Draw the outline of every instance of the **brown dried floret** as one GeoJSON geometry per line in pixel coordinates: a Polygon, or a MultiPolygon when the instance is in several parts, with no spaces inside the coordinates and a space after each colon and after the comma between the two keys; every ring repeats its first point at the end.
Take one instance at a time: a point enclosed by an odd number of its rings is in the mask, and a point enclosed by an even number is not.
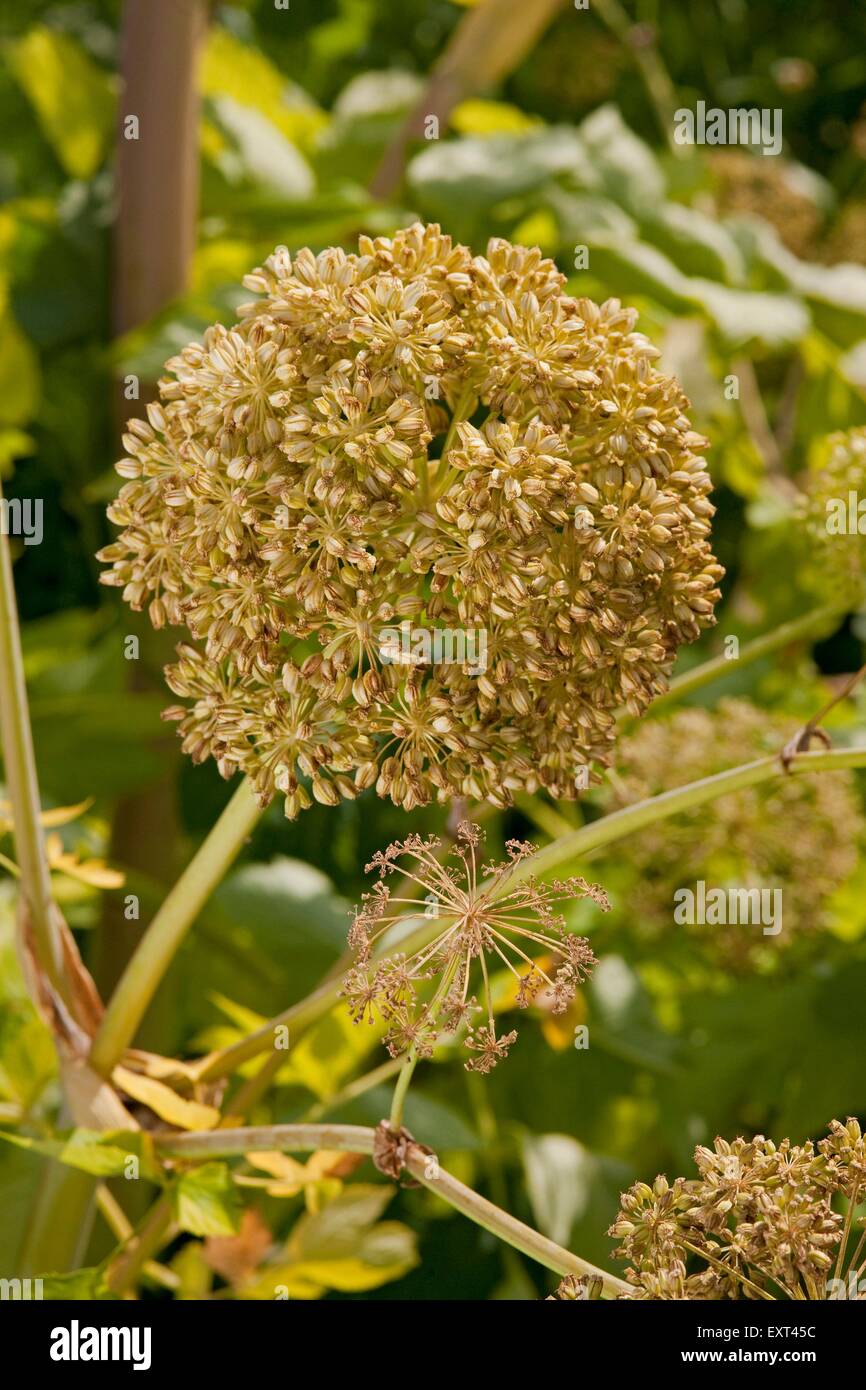
{"type": "Polygon", "coordinates": [[[531,877],[516,878],[515,871],[534,852],[532,845],[509,840],[506,861],[481,865],[478,854],[484,835],[479,827],[463,821],[449,855],[458,866],[435,857],[442,846],[439,838],[414,835],[375,854],[366,871],[378,870],[380,878],[355,911],[348,939],[357,959],[342,988],[355,1022],[378,1017],[388,1024],[384,1042],[393,1058],[410,1052],[419,1057],[429,1057],[439,1037],[465,1029],[466,1069],[486,1074],[507,1055],[517,1033],[497,1034],[490,984],[490,970],[505,967],[517,981],[517,1006],[526,1008],[543,985],[549,993],[551,1012],[563,1013],[597,962],[587,940],[570,933],[555,905],[566,900],[589,897],[605,911],[608,904],[603,890],[576,877],[544,884],[531,877]],[[400,952],[374,960],[374,948],[393,927],[424,917],[435,923],[427,940],[409,955],[400,952]],[[384,878],[399,871],[421,893],[419,899],[393,895],[384,878]],[[483,1008],[470,992],[471,977],[480,972],[483,1008]],[[485,1014],[482,1024],[472,1022],[477,1012],[485,1014]]]}

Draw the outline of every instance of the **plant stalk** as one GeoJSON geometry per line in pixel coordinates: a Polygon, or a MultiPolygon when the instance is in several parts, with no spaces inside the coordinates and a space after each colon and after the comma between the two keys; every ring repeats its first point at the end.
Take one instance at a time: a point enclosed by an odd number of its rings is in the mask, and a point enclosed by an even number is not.
{"type": "Polygon", "coordinates": [[[40,821],[41,807],[25,682],[19,625],[8,536],[0,528],[0,728],[5,776],[11,808],[19,875],[19,892],[27,904],[37,959],[52,985],[64,999],[69,998],[64,976],[62,945],[57,922],[52,912],[52,890],[40,821]]]}
{"type": "Polygon", "coordinates": [[[249,781],[244,779],[188,866],[164,901],[144,935],[126,968],[110,1000],[90,1053],[90,1066],[107,1078],[133,1039],[139,1024],[178,948],[202,907],[233,862],[262,812],[249,781]]]}

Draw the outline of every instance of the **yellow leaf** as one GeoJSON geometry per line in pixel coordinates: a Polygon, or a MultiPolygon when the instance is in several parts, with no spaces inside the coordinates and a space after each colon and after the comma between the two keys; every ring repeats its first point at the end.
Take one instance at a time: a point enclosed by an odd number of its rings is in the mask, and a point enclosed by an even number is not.
{"type": "Polygon", "coordinates": [[[118,1087],[134,1099],[145,1105],[162,1119],[185,1130],[199,1131],[212,1129],[219,1123],[220,1115],[216,1108],[183,1098],[163,1083],[141,1075],[122,1066],[117,1066],[111,1075],[118,1087]]]}
{"type": "Polygon", "coordinates": [[[484,137],[506,133],[511,134],[539,128],[544,124],[539,118],[527,114],[518,107],[508,103],[476,98],[468,98],[454,107],[449,118],[450,126],[460,134],[484,137]]]}
{"type": "Polygon", "coordinates": [[[21,330],[12,315],[7,312],[0,317],[0,425],[17,426],[26,423],[34,414],[38,405],[40,393],[40,374],[38,357],[31,343],[21,330]]]}
{"type": "Polygon", "coordinates": [[[102,164],[113,132],[115,107],[115,83],[114,78],[92,61],[83,47],[67,34],[37,24],[7,49],[7,58],[11,71],[31,102],[42,130],[68,175],[81,179],[89,179],[102,164]]]}
{"type": "Polygon", "coordinates": [[[377,1043],[385,1030],[385,1024],[380,1021],[372,1026],[359,1027],[352,1022],[344,1005],[339,1006],[306,1034],[288,1056],[280,1077],[286,1084],[293,1079],[308,1088],[320,1099],[326,1099],[335,1094],[355,1071],[359,1062],[377,1043]]]}
{"type": "MultiPolygon", "coordinates": [[[[39,819],[42,826],[48,828],[65,824],[74,821],[87,811],[93,803],[92,797],[74,806],[58,807],[41,812],[39,819]]],[[[4,809],[0,805],[0,810],[4,809]]]]}
{"type": "Polygon", "coordinates": [[[316,135],[327,122],[327,116],[299,89],[292,88],[282,73],[261,51],[245,44],[219,25],[214,25],[210,31],[202,62],[201,87],[205,96],[229,98],[264,115],[288,140],[304,149],[311,150],[316,135]]]}
{"type": "Polygon", "coordinates": [[[49,866],[54,871],[61,872],[72,878],[93,887],[103,889],[115,889],[123,886],[126,878],[122,872],[109,868],[103,859],[98,858],[81,861],[76,854],[64,850],[60,837],[53,835],[46,839],[46,850],[49,866]]]}

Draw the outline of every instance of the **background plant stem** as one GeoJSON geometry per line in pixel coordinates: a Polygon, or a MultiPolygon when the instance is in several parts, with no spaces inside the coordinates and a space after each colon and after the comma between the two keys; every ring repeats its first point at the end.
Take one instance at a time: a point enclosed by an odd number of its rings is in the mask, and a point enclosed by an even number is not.
{"type": "Polygon", "coordinates": [[[829,633],[847,610],[832,604],[813,609],[795,619],[783,624],[745,644],[736,659],[719,656],[702,663],[672,680],[668,690],[655,698],[647,711],[648,717],[680,698],[706,686],[721,677],[728,675],[804,638],[829,633]]]}

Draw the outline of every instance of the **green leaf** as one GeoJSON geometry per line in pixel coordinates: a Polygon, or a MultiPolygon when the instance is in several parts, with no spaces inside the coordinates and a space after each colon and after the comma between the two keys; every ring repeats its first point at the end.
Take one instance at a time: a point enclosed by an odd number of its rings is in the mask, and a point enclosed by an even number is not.
{"type": "Polygon", "coordinates": [[[289,202],[297,202],[309,198],[316,187],[312,171],[301,153],[266,116],[226,95],[212,99],[208,109],[221,131],[228,139],[228,145],[216,157],[216,163],[230,184],[236,184],[246,180],[289,202]]]}
{"type": "Polygon", "coordinates": [[[589,1202],[595,1166],[592,1157],[576,1139],[566,1134],[546,1134],[525,1139],[522,1148],[528,1190],[536,1224],[542,1232],[561,1245],[568,1245],[574,1223],[583,1213],[589,1202]]]}
{"type": "Polygon", "coordinates": [[[83,1128],[74,1129],[64,1140],[40,1139],[0,1130],[0,1138],[17,1147],[55,1159],[67,1166],[100,1177],[127,1177],[130,1172],[130,1159],[136,1159],[136,1175],[152,1181],[160,1181],[161,1171],[153,1155],[152,1141],[144,1131],[94,1131],[83,1128]]]}
{"type": "Polygon", "coordinates": [[[290,1298],[315,1299],[331,1288],[346,1293],[368,1291],[400,1278],[417,1264],[416,1241],[413,1231],[394,1221],[379,1222],[378,1218],[393,1196],[391,1187],[357,1184],[343,1190],[318,1212],[305,1214],[298,1221],[286,1246],[286,1258],[271,1266],[253,1283],[240,1291],[240,1296],[249,1299],[275,1298],[277,1289],[285,1289],[290,1298]]]}
{"type": "Polygon", "coordinates": [[[721,281],[730,285],[742,284],[746,274],[746,262],[737,242],[726,228],[715,219],[695,209],[676,203],[663,203],[643,221],[643,235],[672,258],[678,267],[686,273],[721,281]]]}
{"type": "Polygon", "coordinates": [[[239,1225],[239,1202],[228,1165],[220,1162],[211,1162],[181,1174],[172,1192],[175,1220],[182,1229],[197,1236],[218,1236],[235,1234],[239,1225]]]}
{"type": "Polygon", "coordinates": [[[578,128],[578,134],[600,181],[602,191],[634,213],[645,212],[657,206],[665,197],[665,177],[651,148],[626,125],[617,107],[607,103],[592,113],[578,128]]]}
{"type": "Polygon", "coordinates": [[[47,1274],[42,1277],[42,1299],[54,1301],[115,1301],[118,1297],[110,1291],[105,1281],[104,1266],[81,1269],[67,1274],[47,1274]]]}
{"type": "Polygon", "coordinates": [[[807,332],[811,323],[808,311],[800,300],[790,295],[732,289],[706,280],[694,279],[689,282],[694,303],[701,306],[713,322],[728,349],[743,348],[751,344],[758,343],[773,351],[781,351],[795,345],[807,332]]]}
{"type": "Polygon", "coordinates": [[[103,162],[113,131],[115,108],[114,82],[111,76],[93,62],[81,45],[67,34],[42,26],[36,26],[7,48],[7,60],[12,71],[33,106],[42,130],[66,172],[73,178],[89,179],[103,162]]]}
{"type": "Polygon", "coordinates": [[[409,184],[432,214],[440,210],[459,214],[462,208],[476,211],[507,198],[534,190],[558,174],[567,175],[588,187],[597,187],[600,183],[577,132],[571,127],[551,127],[538,134],[493,136],[488,138],[469,137],[452,141],[435,141],[411,161],[408,171],[409,184]]]}
{"type": "Polygon", "coordinates": [[[7,313],[0,317],[0,426],[20,426],[31,420],[35,413],[40,400],[40,371],[38,355],[30,342],[18,326],[11,314],[7,313]]]}

